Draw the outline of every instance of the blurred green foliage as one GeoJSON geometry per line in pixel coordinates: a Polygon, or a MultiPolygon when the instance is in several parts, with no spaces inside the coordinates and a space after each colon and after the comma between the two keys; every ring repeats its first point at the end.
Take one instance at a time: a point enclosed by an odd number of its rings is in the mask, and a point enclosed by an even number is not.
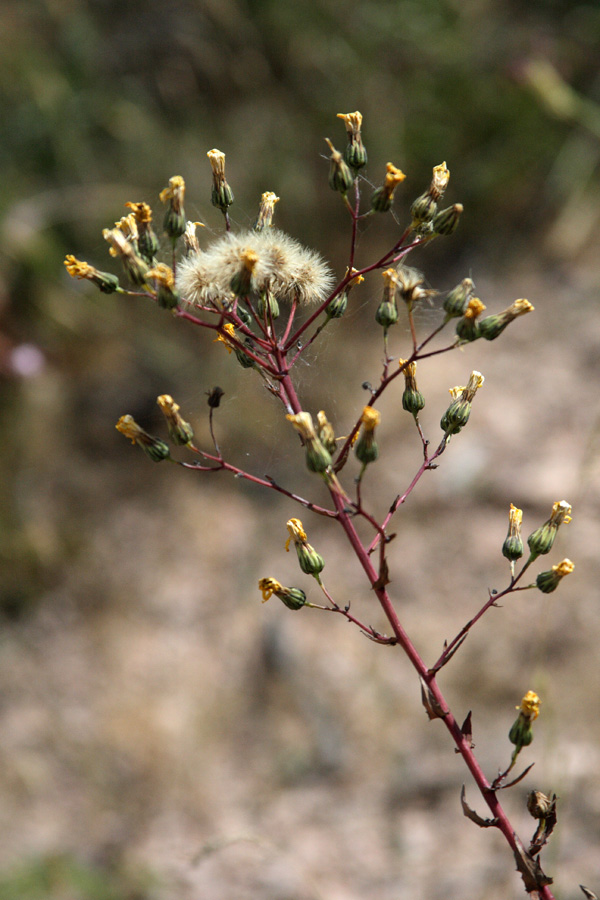
{"type": "MultiPolygon", "coordinates": [[[[67,251],[106,269],[108,256],[99,231],[124,213],[124,201],[146,199],[153,204],[170,175],[183,174],[188,185],[186,213],[220,229],[220,217],[211,209],[207,150],[215,146],[227,153],[228,177],[237,197],[233,220],[242,227],[253,221],[261,191],[274,189],[281,198],[276,223],[343,264],[346,233],[342,207],[328,191],[325,135],[341,146],[346,138],[335,113],[361,109],[370,161],[368,179],[378,184],[388,158],[409,174],[398,202],[408,204],[428,183],[432,165],[446,159],[453,174],[448,200],[464,202],[466,212],[457,235],[436,250],[437,264],[460,270],[483,248],[489,261],[502,261],[525,234],[529,253],[562,204],[596,172],[598,137],[575,110],[552,108],[552,85],[532,87],[530,63],[543,58],[590,104],[600,98],[597,64],[600,10],[597,2],[474,0],[360,0],[351,7],[336,0],[291,4],[273,0],[144,0],[143,4],[102,0],[12,0],[0,9],[3,50],[0,60],[1,164],[5,180],[0,198],[0,375],[2,381],[0,468],[8,474],[0,491],[0,609],[14,616],[45,586],[54,583],[85,532],[84,517],[97,508],[103,484],[115,481],[110,464],[128,465],[110,425],[125,410],[148,422],[156,393],[197,385],[200,393],[207,387],[197,334],[165,323],[150,307],[98,296],[67,278],[61,263],[67,251]]],[[[137,482],[133,465],[125,479],[130,490],[137,482]]]]}
{"type": "Polygon", "coordinates": [[[85,864],[67,855],[54,855],[39,859],[23,865],[9,873],[0,875],[0,896],[5,900],[142,900],[151,896],[149,877],[143,877],[140,873],[133,875],[117,871],[111,872],[106,869],[85,864]]]}

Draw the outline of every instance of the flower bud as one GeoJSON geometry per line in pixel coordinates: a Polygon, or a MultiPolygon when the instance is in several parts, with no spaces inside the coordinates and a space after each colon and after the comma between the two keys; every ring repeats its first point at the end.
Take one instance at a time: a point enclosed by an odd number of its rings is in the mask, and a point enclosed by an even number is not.
{"type": "Polygon", "coordinates": [[[571,573],[574,569],[574,565],[569,559],[565,559],[558,564],[552,567],[551,570],[538,574],[536,581],[536,585],[541,592],[546,593],[553,592],[558,586],[563,577],[571,573]]]}
{"type": "Polygon", "coordinates": [[[280,314],[280,310],[278,302],[274,294],[269,290],[260,293],[257,305],[257,311],[260,316],[266,316],[268,322],[270,316],[274,321],[280,314]]]}
{"type": "Polygon", "coordinates": [[[360,462],[365,466],[373,462],[378,458],[379,450],[375,437],[375,428],[380,424],[380,413],[371,406],[366,406],[361,417],[362,429],[354,448],[355,455],[360,462]]]}
{"type": "Polygon", "coordinates": [[[396,294],[399,282],[398,274],[395,269],[389,268],[382,273],[382,277],[384,282],[384,287],[382,300],[376,311],[375,318],[378,323],[387,330],[392,325],[398,322],[398,311],[396,303],[396,294]]]}
{"type": "Polygon", "coordinates": [[[93,283],[104,293],[111,294],[119,289],[119,279],[114,275],[102,272],[93,267],[86,262],[81,261],[70,254],[65,257],[64,264],[70,277],[89,280],[93,283]]]}
{"type": "Polygon", "coordinates": [[[527,540],[530,551],[530,561],[535,560],[538,556],[547,554],[552,548],[558,529],[562,523],[568,524],[571,520],[571,506],[565,500],[555,502],[553,506],[550,518],[530,535],[527,540]]]}
{"type": "Polygon", "coordinates": [[[344,158],[349,167],[353,170],[356,176],[359,169],[363,167],[367,162],[367,152],[363,145],[361,133],[362,121],[362,115],[358,110],[357,112],[346,114],[337,114],[337,117],[344,120],[348,138],[348,143],[344,153],[344,158]]]}
{"type": "Polygon", "coordinates": [[[307,541],[307,536],[299,519],[293,518],[288,521],[286,526],[290,536],[286,543],[286,551],[289,551],[290,540],[294,542],[300,567],[304,573],[318,577],[325,564],[323,559],[307,541]]]}
{"type": "Polygon", "coordinates": [[[554,810],[556,803],[556,796],[549,797],[540,791],[531,791],[528,796],[527,801],[527,808],[532,817],[539,820],[543,820],[554,810]]]}
{"type": "Polygon", "coordinates": [[[159,196],[160,201],[168,204],[163,224],[164,230],[169,237],[174,241],[186,232],[186,220],[183,205],[185,194],[185,183],[183,177],[179,176],[174,176],[169,179],[169,183],[168,187],[162,190],[159,196]]]}
{"type": "Polygon", "coordinates": [[[234,195],[225,177],[225,154],[215,148],[207,153],[211,165],[213,181],[211,196],[212,205],[219,209],[225,214],[234,201],[234,195]]]}
{"type": "Polygon", "coordinates": [[[137,245],[140,256],[152,266],[159,249],[159,244],[158,239],[152,227],[152,212],[150,206],[144,202],[128,202],[124,205],[131,209],[136,221],[138,233],[137,245]]]}
{"type": "Polygon", "coordinates": [[[289,414],[286,417],[300,434],[306,449],[306,463],[308,470],[317,473],[322,473],[326,471],[332,463],[331,455],[322,443],[316,433],[311,415],[303,411],[297,414],[289,414]]]}
{"type": "Polygon", "coordinates": [[[218,408],[220,406],[220,402],[225,392],[220,386],[214,386],[207,394],[208,398],[207,402],[209,407],[212,409],[218,408]]]}
{"type": "Polygon", "coordinates": [[[454,399],[441,420],[440,425],[443,431],[449,435],[458,433],[467,424],[470,414],[472,401],[477,391],[484,384],[484,377],[478,371],[472,371],[467,387],[456,387],[449,390],[454,399]]]}
{"type": "MultiPolygon", "coordinates": [[[[255,360],[242,349],[234,346],[234,353],[240,365],[244,368],[252,368],[256,365],[255,360]]],[[[246,337],[243,342],[245,346],[251,349],[253,348],[252,340],[248,337],[246,337]]]]}
{"type": "Polygon", "coordinates": [[[174,273],[170,267],[162,263],[158,263],[146,273],[146,281],[154,280],[156,290],[156,296],[159,307],[166,309],[174,309],[177,305],[179,301],[179,294],[175,289],[174,273]]]}
{"type": "Polygon", "coordinates": [[[479,298],[471,297],[463,316],[458,322],[456,326],[456,333],[460,340],[467,342],[474,341],[480,336],[478,318],[486,308],[479,298]]]}
{"type": "Polygon", "coordinates": [[[448,318],[463,316],[468,306],[469,301],[474,291],[474,282],[469,278],[465,278],[462,282],[450,291],[443,302],[443,306],[448,318]]]}
{"type": "Polygon", "coordinates": [[[403,373],[405,381],[405,389],[402,396],[402,403],[403,409],[409,412],[416,417],[425,405],[425,400],[421,392],[418,390],[416,382],[416,362],[407,363],[403,358],[398,360],[400,367],[404,366],[403,373]]]}
{"type": "Polygon", "coordinates": [[[509,735],[509,739],[519,750],[524,746],[528,746],[533,740],[532,723],[539,715],[540,698],[533,691],[529,691],[523,698],[520,706],[516,707],[519,711],[519,715],[510,730],[509,735]]]}
{"type": "Polygon", "coordinates": [[[157,403],[166,419],[169,433],[174,444],[179,445],[187,445],[192,441],[194,436],[192,428],[190,424],[184,421],[179,412],[180,408],[169,394],[161,395],[157,398],[157,403]]]}
{"type": "Polygon", "coordinates": [[[410,212],[412,217],[412,224],[413,230],[426,223],[430,223],[437,211],[437,204],[428,191],[420,196],[413,202],[410,212]]]}
{"type": "Polygon", "coordinates": [[[326,314],[329,319],[334,319],[341,318],[346,311],[348,302],[348,291],[342,291],[330,302],[325,311],[326,314]]]}
{"type": "Polygon", "coordinates": [[[336,451],[336,441],[333,427],[327,418],[325,412],[322,410],[317,413],[317,423],[318,427],[317,432],[319,439],[327,451],[332,454],[336,451]]]}
{"type": "Polygon", "coordinates": [[[522,557],[524,550],[523,541],[521,537],[522,510],[518,509],[511,502],[509,513],[509,527],[507,536],[502,547],[502,553],[504,557],[513,562],[522,557]]]}
{"type": "Polygon", "coordinates": [[[519,316],[534,310],[534,308],[530,302],[524,299],[518,299],[509,308],[498,314],[489,316],[482,319],[478,322],[479,329],[479,336],[490,341],[498,337],[511,321],[519,316]]]}
{"type": "Polygon", "coordinates": [[[256,232],[260,232],[272,226],[275,204],[281,199],[272,192],[268,191],[262,194],[258,216],[253,229],[256,232]]]}
{"type": "Polygon", "coordinates": [[[385,212],[389,210],[392,204],[395,190],[398,184],[405,180],[406,175],[391,163],[387,163],[385,180],[383,185],[375,190],[371,199],[371,206],[373,211],[378,212],[385,212]]]}
{"type": "Polygon", "coordinates": [[[134,443],[137,443],[153,461],[158,462],[170,457],[170,449],[166,443],[154,437],[149,434],[137,424],[131,415],[122,415],[116,426],[117,430],[134,443]]]}
{"type": "Polygon", "coordinates": [[[342,195],[346,195],[348,191],[352,186],[354,182],[354,177],[348,165],[345,161],[341,153],[337,151],[329,139],[325,139],[331,151],[330,161],[329,184],[332,190],[340,192],[342,195]]]}
{"type": "Polygon", "coordinates": [[[230,286],[233,293],[238,297],[246,297],[254,293],[256,285],[253,274],[259,260],[258,254],[254,251],[250,249],[245,249],[240,254],[240,267],[231,279],[230,286]]]}
{"type": "Polygon", "coordinates": [[[443,163],[433,168],[432,176],[432,180],[428,191],[431,197],[436,201],[442,199],[450,178],[450,174],[445,161],[443,163]]]}
{"type": "Polygon", "coordinates": [[[149,268],[147,264],[135,251],[133,246],[125,237],[120,229],[116,228],[114,229],[104,229],[102,233],[104,238],[111,246],[110,251],[111,255],[120,257],[121,261],[126,273],[131,281],[138,286],[144,286],[149,268]]]}
{"type": "Polygon", "coordinates": [[[434,234],[448,236],[455,231],[457,227],[464,208],[462,204],[457,203],[452,206],[441,211],[436,214],[432,221],[432,230],[434,234]]]}
{"type": "Polygon", "coordinates": [[[292,587],[284,587],[275,578],[263,578],[258,582],[258,586],[262,593],[264,603],[274,594],[290,609],[297,610],[306,604],[306,595],[304,591],[298,588],[292,587]]]}

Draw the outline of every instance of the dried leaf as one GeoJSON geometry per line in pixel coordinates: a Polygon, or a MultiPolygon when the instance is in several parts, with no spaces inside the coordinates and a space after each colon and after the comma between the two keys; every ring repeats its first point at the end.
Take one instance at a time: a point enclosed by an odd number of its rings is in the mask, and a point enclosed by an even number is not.
{"type": "Polygon", "coordinates": [[[377,590],[385,588],[390,582],[389,575],[389,571],[387,561],[384,559],[381,564],[380,569],[379,576],[373,585],[373,590],[377,590]]]}
{"type": "Polygon", "coordinates": [[[557,823],[556,804],[556,796],[554,793],[550,799],[550,803],[548,811],[544,818],[541,818],[529,848],[529,853],[533,856],[539,854],[548,841],[557,823]]]}
{"type": "Polygon", "coordinates": [[[584,885],[580,884],[579,886],[585,896],[589,900],[598,900],[597,895],[584,885]]]}
{"type": "Polygon", "coordinates": [[[514,853],[517,869],[520,873],[527,892],[531,893],[553,883],[553,879],[545,874],[542,870],[538,858],[534,859],[524,848],[518,837],[514,835],[517,846],[514,853]]]}
{"type": "Polygon", "coordinates": [[[489,818],[484,819],[474,810],[469,806],[466,800],[466,789],[464,783],[461,790],[461,803],[464,815],[480,827],[484,828],[496,826],[498,821],[496,818],[491,819],[489,818]]]}
{"type": "Polygon", "coordinates": [[[430,720],[437,718],[443,718],[447,715],[447,711],[444,711],[439,702],[424,679],[420,677],[422,702],[425,709],[430,720]]]}

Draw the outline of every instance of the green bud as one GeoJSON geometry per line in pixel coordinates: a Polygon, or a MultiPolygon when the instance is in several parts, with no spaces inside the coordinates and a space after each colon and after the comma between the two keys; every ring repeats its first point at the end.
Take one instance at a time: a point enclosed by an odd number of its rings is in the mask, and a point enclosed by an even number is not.
{"type": "Polygon", "coordinates": [[[177,211],[170,205],[166,211],[163,223],[163,228],[165,232],[172,240],[176,240],[184,234],[186,229],[186,220],[184,210],[177,211]]]}
{"type": "MultiPolygon", "coordinates": [[[[255,360],[238,347],[233,347],[237,359],[240,365],[244,368],[253,368],[255,365],[255,360]]],[[[252,349],[252,342],[250,338],[246,337],[244,340],[245,345],[252,349]]]]}
{"type": "Polygon", "coordinates": [[[402,403],[403,409],[409,412],[415,416],[425,407],[425,400],[422,393],[418,390],[411,388],[405,388],[402,397],[402,403]]]}
{"type": "Polygon", "coordinates": [[[372,431],[363,430],[360,435],[355,445],[355,454],[358,460],[365,465],[369,464],[377,460],[379,453],[379,448],[372,431]]]}
{"type": "Polygon", "coordinates": [[[549,570],[538,574],[536,581],[536,585],[541,592],[548,593],[553,592],[558,586],[563,577],[571,573],[574,568],[574,564],[568,559],[564,559],[560,564],[554,566],[549,570]]]}
{"type": "Polygon", "coordinates": [[[295,543],[299,564],[301,569],[305,574],[312,575],[318,575],[323,569],[325,564],[323,557],[318,554],[311,545],[305,542],[295,543]]]}
{"type": "Polygon", "coordinates": [[[264,292],[263,290],[260,294],[257,304],[257,310],[260,316],[266,316],[268,321],[270,315],[274,321],[279,316],[280,312],[278,301],[271,291],[264,292]]]}
{"type": "Polygon", "coordinates": [[[469,278],[465,278],[462,282],[450,291],[443,302],[443,308],[449,318],[463,316],[467,308],[470,299],[474,290],[474,282],[469,278]]]}
{"type": "Polygon", "coordinates": [[[428,191],[416,199],[413,203],[410,210],[413,222],[413,228],[424,223],[431,221],[437,212],[437,204],[428,191]]]}
{"type": "Polygon", "coordinates": [[[217,185],[213,185],[211,193],[211,201],[212,205],[224,212],[234,203],[234,193],[225,179],[217,185]]]}
{"type": "Polygon", "coordinates": [[[466,342],[470,342],[474,341],[480,337],[479,324],[476,319],[469,317],[463,317],[457,322],[456,329],[456,334],[459,339],[466,342]]]}
{"type": "Polygon", "coordinates": [[[554,502],[550,518],[530,535],[527,540],[530,550],[530,559],[532,560],[541,555],[547,554],[552,548],[558,529],[563,522],[567,524],[571,521],[571,505],[565,500],[554,502]]]}
{"type": "Polygon", "coordinates": [[[348,144],[344,152],[344,158],[349,167],[356,173],[361,168],[365,166],[368,160],[367,152],[360,139],[348,142],[348,144]]]}
{"type": "Polygon", "coordinates": [[[325,139],[331,151],[330,161],[329,182],[331,189],[345,195],[354,183],[354,177],[348,165],[340,152],[336,150],[330,140],[325,139]]]}
{"type": "Polygon", "coordinates": [[[387,212],[391,207],[393,199],[393,195],[383,186],[379,186],[374,192],[371,198],[371,207],[374,212],[387,212]]]}
{"type": "Polygon", "coordinates": [[[236,308],[236,312],[240,320],[248,327],[252,326],[253,320],[251,315],[245,307],[239,302],[238,303],[236,308]]]}
{"type": "Polygon", "coordinates": [[[458,434],[467,423],[471,412],[471,403],[459,398],[452,402],[441,420],[440,425],[443,431],[448,434],[458,434]]]}
{"type": "Polygon", "coordinates": [[[298,610],[306,604],[306,595],[304,591],[296,587],[286,588],[282,587],[279,591],[275,591],[276,596],[291,610],[298,610]]]}
{"type": "Polygon", "coordinates": [[[376,321],[383,327],[387,329],[392,325],[397,323],[398,319],[398,310],[395,301],[391,301],[383,300],[377,309],[375,316],[376,321]]]}
{"type": "Polygon", "coordinates": [[[501,550],[504,557],[513,562],[519,559],[523,556],[524,548],[523,541],[520,535],[509,535],[505,540],[501,550]]]}
{"type": "Polygon", "coordinates": [[[530,745],[533,739],[533,735],[532,726],[530,718],[522,713],[521,712],[511,727],[509,734],[509,739],[514,745],[520,749],[525,746],[530,745]]]}
{"type": "Polygon", "coordinates": [[[152,266],[159,249],[159,244],[158,239],[154,231],[151,227],[141,228],[140,226],[138,241],[138,247],[140,256],[152,266]]]}
{"type": "Polygon", "coordinates": [[[452,234],[458,226],[459,220],[464,208],[461,204],[454,204],[453,206],[445,209],[436,214],[432,221],[432,229],[435,234],[448,236],[452,234]]]}
{"type": "Polygon", "coordinates": [[[347,291],[343,291],[332,300],[325,311],[328,318],[333,319],[341,318],[346,311],[348,302],[348,295],[347,291]]]}
{"type": "Polygon", "coordinates": [[[321,442],[318,437],[306,439],[306,464],[309,471],[317,473],[323,473],[332,465],[332,461],[330,453],[321,442]]]}

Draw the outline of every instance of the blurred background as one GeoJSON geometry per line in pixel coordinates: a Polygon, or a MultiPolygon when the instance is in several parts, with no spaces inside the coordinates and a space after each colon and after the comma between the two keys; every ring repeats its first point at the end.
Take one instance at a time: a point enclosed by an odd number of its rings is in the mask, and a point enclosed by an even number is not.
{"type": "MultiPolygon", "coordinates": [[[[206,391],[218,384],[226,391],[216,425],[228,459],[319,499],[289,428],[260,382],[200,332],[141,301],[102,294],[64,272],[66,252],[117,273],[100,232],[125,213],[125,201],[147,200],[161,219],[157,195],[174,173],[187,179],[187,217],[206,222],[206,240],[223,226],[210,201],[209,149],[226,151],[236,229],[252,225],[262,191],[277,192],[276,224],[344,270],[350,230],[342,202],[327,188],[326,136],[343,149],[346,134],[335,113],[361,110],[368,158],[366,197],[390,160],[407,173],[394,207],[402,227],[412,200],[428,186],[432,166],[446,160],[453,175],[445,199],[466,206],[459,230],[413,259],[436,289],[447,290],[468,274],[491,313],[527,296],[537,309],[494,342],[435,358],[419,372],[425,432],[435,441],[449,386],[464,383],[473,367],[487,375],[470,423],[398,516],[390,585],[404,622],[429,661],[508,576],[501,552],[510,501],[525,510],[525,535],[547,518],[554,500],[568,499],[575,513],[548,562],[570,556],[578,568],[556,594],[523,593],[489,612],[440,679],[459,720],[472,708],[476,749],[489,777],[508,763],[514,707],[529,688],[540,693],[544,706],[523,764],[537,762],[530,776],[504,799],[523,838],[534,832],[524,801],[530,788],[559,793],[559,828],[543,858],[562,898],[579,897],[579,882],[600,889],[599,689],[598,502],[600,495],[600,262],[598,254],[600,135],[600,6],[563,0],[359,0],[350,6],[334,0],[184,0],[117,3],[112,0],[7,0],[1,7],[0,398],[0,758],[0,896],[5,900],[230,900],[402,900],[522,896],[506,845],[462,818],[458,793],[466,773],[440,726],[425,720],[414,675],[397,652],[371,644],[336,617],[261,603],[256,581],[265,575],[310,589],[285,547],[285,521],[299,511],[287,501],[221,475],[204,477],[168,466],[157,468],[113,429],[120,415],[131,412],[149,431],[162,432],[155,396],[170,392],[206,440],[206,391]]],[[[324,407],[341,434],[365,403],[361,383],[379,379],[382,339],[373,319],[380,284],[368,281],[353,293],[346,319],[332,324],[298,371],[299,396],[313,412],[324,407]]],[[[419,468],[420,442],[396,395],[382,403],[381,460],[365,480],[365,490],[380,516],[419,468]]],[[[309,538],[326,558],[326,582],[334,596],[377,627],[385,628],[350,556],[326,521],[303,514],[309,538]]],[[[398,224],[389,216],[367,221],[359,240],[359,261],[364,265],[399,237],[398,224]]],[[[418,319],[422,335],[440,322],[438,301],[418,319]]],[[[406,356],[407,330],[399,325],[391,351],[406,356]]],[[[485,813],[467,780],[469,802],[485,813]]]]}

